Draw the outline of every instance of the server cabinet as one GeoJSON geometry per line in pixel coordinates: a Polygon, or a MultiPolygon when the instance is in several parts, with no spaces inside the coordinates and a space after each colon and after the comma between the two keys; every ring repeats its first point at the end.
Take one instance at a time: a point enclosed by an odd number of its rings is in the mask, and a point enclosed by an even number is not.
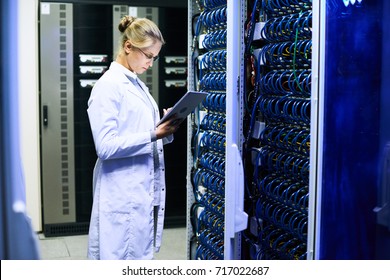
{"type": "MultiPolygon", "coordinates": [[[[198,89],[210,94],[194,117],[193,130],[189,131],[193,144],[189,172],[191,179],[189,199],[189,257],[195,259],[219,259],[272,258],[288,257],[295,258],[306,258],[308,221],[309,149],[310,109],[301,112],[301,123],[294,123],[290,112],[285,111],[284,120],[277,125],[271,113],[273,104],[296,102],[296,106],[310,108],[310,86],[302,90],[291,84],[291,92],[279,94],[264,91],[264,82],[261,78],[273,76],[285,82],[287,76],[299,72],[300,78],[299,83],[310,84],[310,58],[304,60],[309,54],[300,55],[300,69],[295,69],[291,61],[293,52],[281,63],[285,63],[286,76],[282,76],[278,66],[268,67],[278,63],[282,56],[270,55],[266,58],[264,53],[270,48],[282,48],[280,44],[296,45],[298,40],[311,45],[311,32],[303,30],[309,26],[311,5],[303,4],[297,9],[282,9],[278,15],[264,9],[266,4],[261,1],[205,1],[198,3],[199,13],[190,13],[191,22],[197,17],[192,38],[188,41],[197,44],[190,50],[193,66],[193,86],[198,85],[198,89]],[[281,37],[283,32],[294,35],[293,30],[280,30],[279,37],[272,41],[267,38],[266,25],[282,23],[290,16],[295,23],[300,20],[308,25],[299,29],[295,28],[298,34],[287,39],[281,37]],[[270,180],[284,182],[291,191],[298,196],[299,204],[294,206],[292,201],[273,197],[260,186],[270,180]],[[265,132],[273,132],[272,138],[287,131],[291,139],[285,140],[285,147],[276,147],[277,141],[264,138],[265,132]],[[269,238],[275,234],[279,244],[289,242],[290,247],[285,246],[286,252],[279,253],[279,248],[270,248],[274,240],[269,238]],[[283,222],[271,213],[283,209],[285,217],[283,222]],[[288,227],[288,219],[296,219],[294,226],[288,227]],[[298,16],[301,11],[307,13],[302,18],[298,16]],[[285,99],[293,90],[297,92],[285,99]],[[264,213],[265,208],[272,209],[264,213]],[[288,176],[293,180],[287,181],[288,176]]],[[[283,26],[291,26],[286,22],[283,26]]]]}
{"type": "Polygon", "coordinates": [[[389,259],[388,202],[389,195],[388,172],[388,116],[386,108],[388,101],[388,90],[383,81],[389,77],[386,45],[389,41],[387,2],[383,1],[261,1],[206,1],[195,3],[189,0],[189,21],[194,25],[189,31],[190,87],[209,92],[209,96],[189,122],[189,134],[192,144],[188,150],[188,216],[188,258],[193,259],[384,259],[389,259]]]}
{"type": "Polygon", "coordinates": [[[241,1],[230,2],[222,1],[205,1],[195,3],[189,0],[189,52],[188,56],[189,64],[189,76],[188,81],[189,89],[207,92],[208,96],[202,104],[188,121],[189,146],[187,155],[188,159],[187,209],[188,215],[188,259],[241,259],[241,239],[240,232],[247,227],[247,215],[243,210],[244,182],[244,175],[241,155],[243,138],[242,133],[242,83],[244,66],[243,61],[243,26],[241,20],[245,11],[245,3],[241,1]]]}
{"type": "Polygon", "coordinates": [[[74,68],[73,59],[73,10],[71,4],[41,4],[40,31],[40,61],[41,73],[40,77],[41,91],[41,109],[42,181],[44,185],[42,189],[43,204],[44,231],[50,230],[46,225],[59,224],[67,224],[76,222],[76,209],[75,200],[76,194],[75,179],[74,132],[73,95],[74,68]]]}
{"type": "Polygon", "coordinates": [[[313,14],[312,1],[288,1],[282,4],[275,2],[251,1],[249,25],[247,29],[246,54],[250,81],[245,89],[248,108],[244,124],[248,129],[246,136],[244,158],[247,170],[246,177],[248,189],[246,197],[246,208],[250,213],[250,228],[245,232],[247,248],[246,257],[252,259],[312,259],[310,246],[313,235],[308,234],[313,224],[313,208],[309,204],[315,193],[315,185],[310,181],[311,175],[316,173],[316,167],[312,153],[316,143],[316,137],[311,133],[315,125],[316,105],[311,87],[312,76],[313,14]]]}
{"type": "Polygon", "coordinates": [[[41,150],[43,211],[44,235],[49,236],[80,234],[88,232],[90,214],[92,202],[92,174],[96,155],[86,111],[90,90],[96,81],[108,67],[112,57],[112,43],[113,37],[112,27],[113,9],[111,5],[104,5],[100,6],[65,3],[41,3],[40,30],[40,75],[41,97],[41,150]]]}

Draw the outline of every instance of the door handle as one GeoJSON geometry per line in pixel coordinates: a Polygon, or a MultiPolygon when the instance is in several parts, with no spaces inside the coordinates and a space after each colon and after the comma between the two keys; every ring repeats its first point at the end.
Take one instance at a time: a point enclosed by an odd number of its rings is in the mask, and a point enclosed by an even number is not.
{"type": "Polygon", "coordinates": [[[49,106],[45,105],[43,107],[43,126],[46,126],[44,127],[48,126],[48,107],[49,106]]]}

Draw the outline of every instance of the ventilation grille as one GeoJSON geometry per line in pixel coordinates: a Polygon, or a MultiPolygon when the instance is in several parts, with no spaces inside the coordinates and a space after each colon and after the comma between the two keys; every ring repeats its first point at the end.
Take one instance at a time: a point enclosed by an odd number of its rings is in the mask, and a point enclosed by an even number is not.
{"type": "Polygon", "coordinates": [[[44,225],[44,233],[45,237],[56,237],[61,236],[80,235],[87,234],[89,230],[89,222],[85,222],[83,223],[70,223],[54,224],[50,224],[44,225]]]}
{"type": "Polygon", "coordinates": [[[69,151],[68,136],[68,96],[67,89],[68,91],[67,80],[67,44],[66,11],[66,5],[60,5],[60,16],[59,18],[60,28],[59,38],[60,46],[60,115],[61,125],[60,123],[61,133],[61,174],[62,202],[61,206],[63,215],[70,215],[70,205],[69,198],[70,200],[69,187],[69,162],[68,155],[69,151]]]}

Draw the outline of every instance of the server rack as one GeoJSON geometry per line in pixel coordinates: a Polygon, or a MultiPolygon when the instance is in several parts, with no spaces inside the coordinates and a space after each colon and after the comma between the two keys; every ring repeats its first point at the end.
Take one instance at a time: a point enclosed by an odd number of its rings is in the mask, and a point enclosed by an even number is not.
{"type": "Polygon", "coordinates": [[[189,1],[189,42],[188,89],[193,90],[204,91],[209,93],[208,97],[188,121],[188,140],[189,146],[187,156],[188,160],[187,177],[187,209],[188,259],[241,259],[241,237],[240,232],[247,227],[247,216],[243,208],[244,181],[243,166],[240,154],[243,140],[241,123],[242,119],[243,53],[243,17],[246,5],[244,1],[237,1],[226,3],[226,1],[189,1]],[[218,40],[213,39],[218,36],[218,40]]]}
{"type": "MultiPolygon", "coordinates": [[[[314,212],[309,206],[309,168],[314,169],[315,165],[310,165],[310,141],[311,111],[314,115],[317,110],[310,110],[311,92],[311,67],[312,11],[311,1],[300,1],[301,5],[282,9],[278,7],[280,14],[274,14],[265,5],[266,1],[216,1],[189,1],[189,17],[192,27],[189,31],[189,41],[193,48],[189,50],[189,88],[208,92],[209,96],[189,122],[189,146],[188,191],[188,258],[193,259],[234,259],[283,258],[300,259],[313,258],[307,253],[312,243],[308,236],[309,218],[314,212]],[[287,76],[294,76],[287,93],[278,94],[265,88],[277,74],[274,82],[282,80],[288,84],[287,76]],[[277,181],[289,192],[288,200],[261,187],[271,183],[277,181]],[[282,110],[283,106],[288,107],[277,123],[273,118],[272,111],[282,110]],[[275,54],[276,49],[288,48],[292,50],[288,57],[275,54]],[[285,31],[271,32],[272,24],[281,24],[284,20],[285,31]],[[286,38],[268,38],[287,32],[286,38]],[[280,69],[285,69],[286,76],[281,75],[280,69]],[[300,107],[300,113],[290,106],[300,107]],[[285,139],[276,141],[283,135],[285,139]]],[[[268,1],[271,6],[277,3],[268,1]]]]}
{"type": "MultiPolygon", "coordinates": [[[[73,10],[70,4],[47,5],[42,2],[41,9],[40,29],[41,39],[40,46],[41,58],[40,62],[41,68],[40,82],[42,95],[49,94],[41,99],[42,114],[41,127],[42,134],[41,138],[42,152],[41,158],[42,170],[42,181],[49,186],[42,189],[44,223],[49,225],[54,224],[68,225],[76,220],[76,209],[75,200],[76,192],[75,185],[74,152],[74,124],[73,106],[67,106],[73,103],[73,79],[74,75],[73,58],[73,10]],[[49,36],[51,44],[44,40],[45,34],[49,36]]],[[[44,227],[44,232],[50,232],[52,227],[44,227]]]]}
{"type": "Polygon", "coordinates": [[[254,1],[252,14],[259,13],[265,20],[256,24],[260,26],[260,37],[248,38],[247,49],[252,61],[252,71],[255,72],[253,90],[247,92],[252,93],[248,99],[249,107],[247,145],[246,156],[248,169],[254,171],[248,172],[248,188],[249,208],[252,212],[254,227],[258,231],[249,231],[247,235],[250,244],[249,257],[253,259],[308,259],[308,233],[310,211],[309,200],[311,193],[309,189],[309,175],[314,166],[310,161],[312,123],[310,114],[312,105],[311,85],[312,53],[312,8],[311,1],[300,1],[298,6],[292,0],[280,7],[277,2],[262,3],[254,1]],[[250,51],[248,42],[255,49],[250,51]],[[257,47],[255,40],[259,41],[257,47]]]}
{"type": "Polygon", "coordinates": [[[193,259],[361,259],[388,258],[389,241],[387,206],[389,187],[387,183],[388,141],[386,110],[382,110],[389,102],[382,80],[389,76],[388,64],[379,62],[386,58],[386,37],[381,34],[387,30],[388,14],[382,12],[388,5],[382,1],[322,1],[300,0],[276,1],[205,1],[189,1],[189,23],[198,22],[203,26],[202,32],[196,28],[189,29],[189,59],[192,59],[189,81],[190,89],[209,91],[209,98],[190,120],[188,133],[192,144],[188,150],[188,220],[188,258],[193,259]],[[218,96],[213,87],[219,85],[226,80],[226,90],[218,96]],[[202,79],[208,75],[215,75],[206,84],[213,88],[202,87],[202,79]],[[202,162],[202,156],[207,153],[211,154],[202,162]],[[224,130],[215,132],[222,123],[224,130]],[[208,65],[194,64],[199,60],[208,65]],[[196,43],[207,50],[202,50],[196,43]]]}

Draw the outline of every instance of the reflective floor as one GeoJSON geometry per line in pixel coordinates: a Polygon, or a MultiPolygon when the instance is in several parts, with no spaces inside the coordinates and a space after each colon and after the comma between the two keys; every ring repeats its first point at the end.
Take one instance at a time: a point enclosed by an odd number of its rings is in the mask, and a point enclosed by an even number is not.
{"type": "MultiPolygon", "coordinates": [[[[42,233],[37,236],[39,237],[40,255],[42,260],[87,260],[86,256],[88,237],[87,235],[81,235],[61,237],[45,237],[42,233]]],[[[162,244],[160,252],[155,254],[155,260],[187,260],[186,245],[186,228],[169,228],[164,230],[162,244]]]]}

